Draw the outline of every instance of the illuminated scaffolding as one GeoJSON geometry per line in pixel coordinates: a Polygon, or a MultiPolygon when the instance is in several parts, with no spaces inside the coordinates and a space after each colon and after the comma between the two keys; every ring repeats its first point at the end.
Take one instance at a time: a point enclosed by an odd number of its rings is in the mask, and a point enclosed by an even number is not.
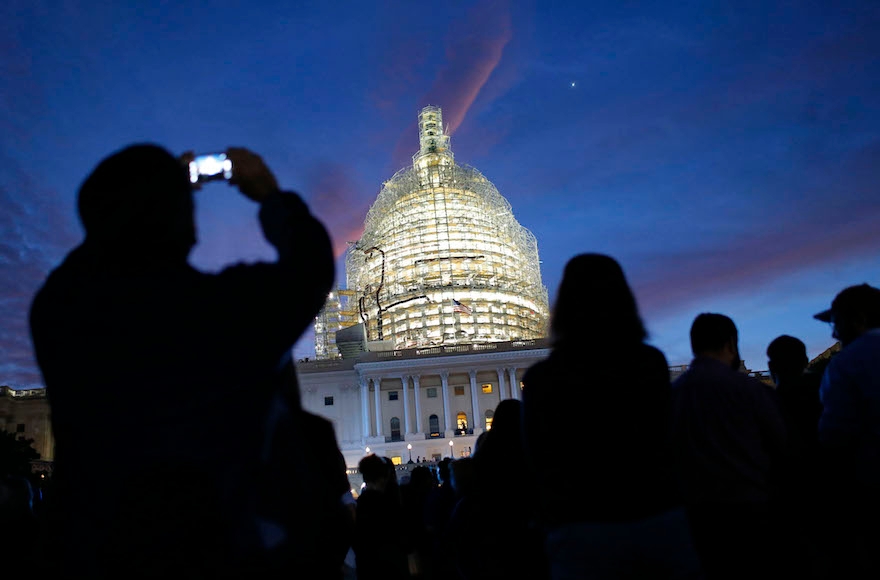
{"type": "Polygon", "coordinates": [[[381,341],[395,349],[426,346],[505,341],[545,337],[548,314],[547,289],[542,285],[536,238],[515,220],[511,207],[490,181],[474,168],[456,164],[443,128],[441,108],[428,106],[419,113],[420,151],[413,156],[413,165],[397,172],[383,187],[367,215],[362,238],[350,246],[346,258],[348,298],[355,303],[345,307],[330,300],[316,322],[316,354],[318,358],[337,357],[327,313],[339,320],[337,329],[359,322],[364,324],[367,341],[381,341]]]}
{"type": "Polygon", "coordinates": [[[322,311],[316,316],[314,327],[315,333],[315,353],[317,359],[326,359],[339,358],[340,353],[335,340],[336,332],[358,323],[358,316],[354,291],[337,288],[329,294],[322,311]]]}

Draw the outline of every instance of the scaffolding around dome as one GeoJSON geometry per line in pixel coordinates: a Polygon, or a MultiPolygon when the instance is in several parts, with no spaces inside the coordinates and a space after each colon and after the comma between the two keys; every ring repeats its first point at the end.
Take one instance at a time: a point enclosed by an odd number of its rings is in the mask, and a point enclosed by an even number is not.
{"type": "Polygon", "coordinates": [[[546,336],[548,313],[547,289],[542,284],[536,238],[516,221],[509,203],[486,177],[472,167],[456,164],[442,127],[442,113],[438,107],[425,107],[419,116],[420,146],[411,166],[399,171],[385,183],[367,214],[361,239],[350,246],[346,257],[347,305],[342,304],[338,291],[316,320],[316,358],[335,358],[338,354],[331,332],[358,322],[363,322],[367,341],[392,349],[532,339],[546,336]]]}

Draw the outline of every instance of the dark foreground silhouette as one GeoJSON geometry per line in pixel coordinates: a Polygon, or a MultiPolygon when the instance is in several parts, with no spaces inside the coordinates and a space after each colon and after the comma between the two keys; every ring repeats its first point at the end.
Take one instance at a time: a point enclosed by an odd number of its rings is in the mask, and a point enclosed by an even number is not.
{"type": "Polygon", "coordinates": [[[265,237],[278,251],[277,261],[229,267],[216,274],[199,272],[186,261],[196,240],[191,186],[184,162],[156,145],[136,145],[111,155],[97,166],[80,188],[77,201],[86,239],[53,271],[34,299],[30,321],[35,352],[47,387],[56,446],[50,556],[61,574],[85,577],[155,577],[174,572],[197,577],[235,576],[260,565],[269,538],[253,514],[256,475],[261,472],[268,414],[279,391],[279,377],[293,345],[318,312],[335,278],[329,235],[296,194],[280,191],[271,172],[257,155],[243,149],[228,149],[235,171],[230,183],[259,206],[259,220],[265,237]]]}

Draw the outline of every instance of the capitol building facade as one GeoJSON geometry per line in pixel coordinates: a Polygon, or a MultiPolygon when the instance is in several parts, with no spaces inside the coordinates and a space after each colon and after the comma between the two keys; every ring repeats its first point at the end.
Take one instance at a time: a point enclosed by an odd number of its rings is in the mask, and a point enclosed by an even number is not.
{"type": "Polygon", "coordinates": [[[491,426],[495,408],[501,400],[509,398],[522,399],[522,376],[529,367],[549,354],[546,338],[495,343],[429,347],[364,353],[357,358],[301,362],[297,364],[303,408],[332,420],[336,429],[337,439],[349,467],[354,467],[363,456],[371,452],[388,457],[395,463],[406,463],[410,460],[468,456],[472,451],[477,437],[491,426]]]}
{"type": "Polygon", "coordinates": [[[503,398],[521,398],[521,379],[527,368],[548,354],[546,339],[549,314],[547,291],[542,282],[535,236],[516,221],[511,207],[491,182],[476,169],[455,162],[439,107],[427,106],[418,114],[419,148],[411,164],[385,182],[367,214],[361,239],[350,245],[346,257],[346,287],[334,289],[315,323],[315,360],[297,363],[304,408],[333,420],[339,443],[350,467],[370,451],[391,458],[395,463],[470,454],[477,436],[491,427],[494,409],[503,398]]]}

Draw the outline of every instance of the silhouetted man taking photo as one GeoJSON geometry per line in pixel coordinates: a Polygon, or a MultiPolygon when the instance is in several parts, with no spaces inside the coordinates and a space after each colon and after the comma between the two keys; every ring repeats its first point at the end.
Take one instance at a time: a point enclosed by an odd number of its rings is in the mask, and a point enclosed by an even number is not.
{"type": "Polygon", "coordinates": [[[79,189],[78,208],[86,237],[50,275],[32,303],[31,334],[50,403],[56,447],[52,546],[58,570],[72,577],[152,577],[176,572],[199,577],[241,576],[258,557],[261,542],[249,515],[253,475],[259,468],[267,414],[278,385],[278,370],[289,361],[291,348],[321,308],[334,280],[334,262],[329,235],[298,195],[279,191],[275,178],[259,156],[245,149],[231,148],[226,153],[233,166],[229,183],[259,205],[259,220],[266,239],[277,249],[277,261],[235,265],[215,274],[199,272],[186,261],[196,241],[193,192],[185,161],[154,145],[134,145],[107,157],[94,169],[79,189]]]}

